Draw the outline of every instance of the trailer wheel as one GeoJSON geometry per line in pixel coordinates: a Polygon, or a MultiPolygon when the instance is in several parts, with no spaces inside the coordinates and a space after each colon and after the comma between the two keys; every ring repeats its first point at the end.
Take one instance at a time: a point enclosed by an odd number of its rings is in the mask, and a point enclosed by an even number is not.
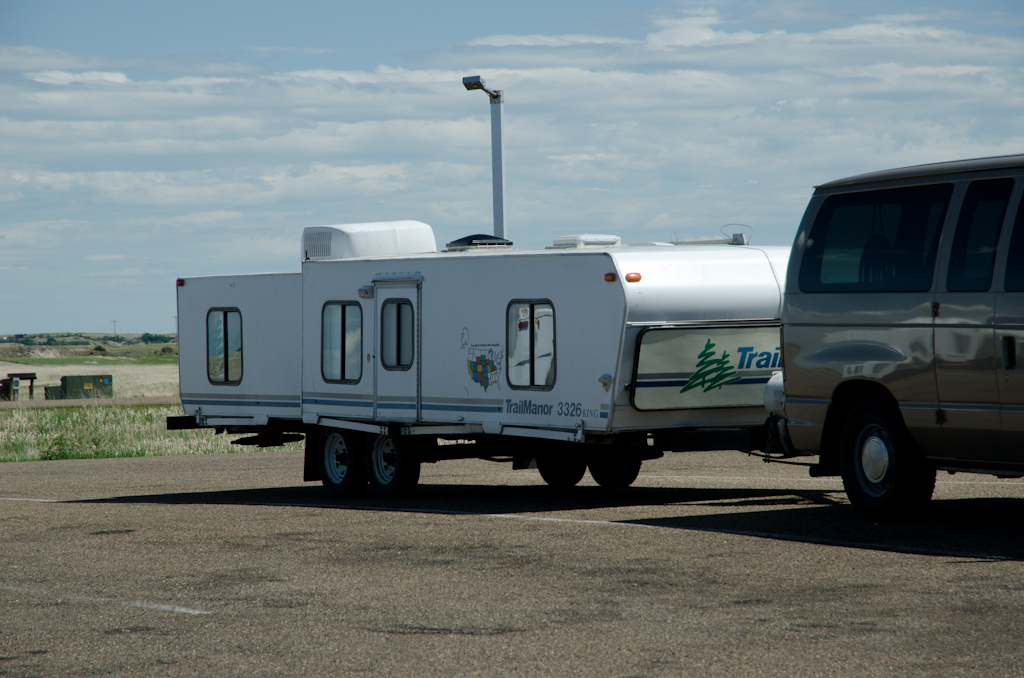
{"type": "Polygon", "coordinates": [[[873,518],[897,518],[923,508],[930,499],[934,489],[936,470],[923,456],[896,413],[874,400],[864,400],[853,406],[843,426],[840,451],[841,472],[846,493],[854,507],[865,516],[873,518]]]}
{"type": "Polygon", "coordinates": [[[412,452],[392,435],[383,434],[368,437],[365,459],[365,463],[371,491],[378,496],[389,497],[405,496],[411,494],[417,485],[420,473],[420,461],[412,452]]]}
{"type": "Polygon", "coordinates": [[[321,481],[326,489],[334,496],[340,498],[361,495],[366,487],[366,477],[363,466],[363,460],[352,440],[351,434],[334,431],[321,436],[320,452],[317,456],[321,481]]]}
{"type": "Polygon", "coordinates": [[[585,474],[587,466],[586,460],[580,451],[573,449],[564,449],[550,452],[536,456],[536,465],[541,476],[547,484],[553,487],[572,487],[579,483],[585,474]]]}
{"type": "Polygon", "coordinates": [[[599,454],[590,458],[588,466],[591,475],[595,482],[603,487],[612,488],[620,488],[629,486],[637,479],[643,460],[632,455],[599,454]]]}

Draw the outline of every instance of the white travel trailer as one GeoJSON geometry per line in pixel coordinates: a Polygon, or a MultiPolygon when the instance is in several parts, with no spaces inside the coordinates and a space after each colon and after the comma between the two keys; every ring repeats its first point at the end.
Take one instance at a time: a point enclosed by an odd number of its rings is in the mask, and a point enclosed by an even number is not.
{"type": "Polygon", "coordinates": [[[731,240],[621,245],[615,236],[565,236],[544,250],[518,250],[494,236],[469,236],[438,252],[429,225],[410,221],[308,228],[303,233],[300,273],[187,278],[177,280],[181,395],[185,416],[168,418],[169,429],[208,427],[221,431],[256,434],[235,442],[265,446],[306,438],[305,480],[320,480],[339,495],[354,495],[369,487],[381,494],[401,494],[415,487],[421,463],[460,457],[512,461],[515,468],[537,467],[547,482],[560,487],[578,483],[588,467],[597,483],[608,486],[631,485],[643,460],[661,457],[664,450],[762,449],[765,435],[764,383],[780,368],[779,315],[789,248],[751,247],[738,235],[731,240]]]}

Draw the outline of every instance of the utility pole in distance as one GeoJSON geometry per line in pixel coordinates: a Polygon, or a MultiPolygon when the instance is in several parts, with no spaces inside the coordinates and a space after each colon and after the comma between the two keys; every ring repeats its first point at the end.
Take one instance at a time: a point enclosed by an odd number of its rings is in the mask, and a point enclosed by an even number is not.
{"type": "Polygon", "coordinates": [[[111,321],[114,325],[114,336],[115,342],[117,339],[117,335],[116,326],[117,320],[113,320],[111,321]]]}
{"type": "Polygon", "coordinates": [[[503,140],[502,126],[503,110],[503,91],[486,89],[484,81],[479,75],[463,77],[463,84],[467,90],[479,89],[485,91],[489,96],[491,107],[492,174],[494,227],[494,236],[501,238],[507,238],[504,220],[504,210],[503,197],[505,184],[504,179],[503,140]]]}

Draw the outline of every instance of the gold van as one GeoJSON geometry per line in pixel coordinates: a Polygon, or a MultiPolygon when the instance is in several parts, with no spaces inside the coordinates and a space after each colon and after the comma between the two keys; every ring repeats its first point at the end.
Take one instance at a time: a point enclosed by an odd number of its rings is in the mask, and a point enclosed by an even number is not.
{"type": "Polygon", "coordinates": [[[810,472],[815,476],[841,475],[851,503],[863,512],[881,518],[922,507],[932,495],[937,470],[980,472],[1006,477],[1024,476],[1024,370],[1017,371],[1018,344],[1024,337],[1024,154],[915,166],[849,177],[817,187],[803,218],[790,257],[782,314],[784,396],[774,398],[775,439],[791,456],[820,455],[810,472]]]}

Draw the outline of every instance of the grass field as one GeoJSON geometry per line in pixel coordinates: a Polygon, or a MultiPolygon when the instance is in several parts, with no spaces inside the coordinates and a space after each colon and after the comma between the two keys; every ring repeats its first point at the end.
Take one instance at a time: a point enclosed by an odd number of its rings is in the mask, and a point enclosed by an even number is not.
{"type": "MultiPolygon", "coordinates": [[[[0,462],[202,454],[249,451],[257,448],[230,445],[230,441],[244,436],[223,434],[215,435],[212,430],[166,431],[166,417],[182,414],[179,406],[112,406],[103,407],[16,409],[0,410],[0,462]]],[[[296,442],[277,449],[302,449],[303,442],[296,442]]]]}
{"type": "Polygon", "coordinates": [[[2,360],[9,363],[33,366],[57,366],[80,365],[178,365],[178,355],[171,355],[154,355],[137,358],[123,357],[101,357],[97,356],[85,357],[57,358],[7,358],[2,360]]]}

